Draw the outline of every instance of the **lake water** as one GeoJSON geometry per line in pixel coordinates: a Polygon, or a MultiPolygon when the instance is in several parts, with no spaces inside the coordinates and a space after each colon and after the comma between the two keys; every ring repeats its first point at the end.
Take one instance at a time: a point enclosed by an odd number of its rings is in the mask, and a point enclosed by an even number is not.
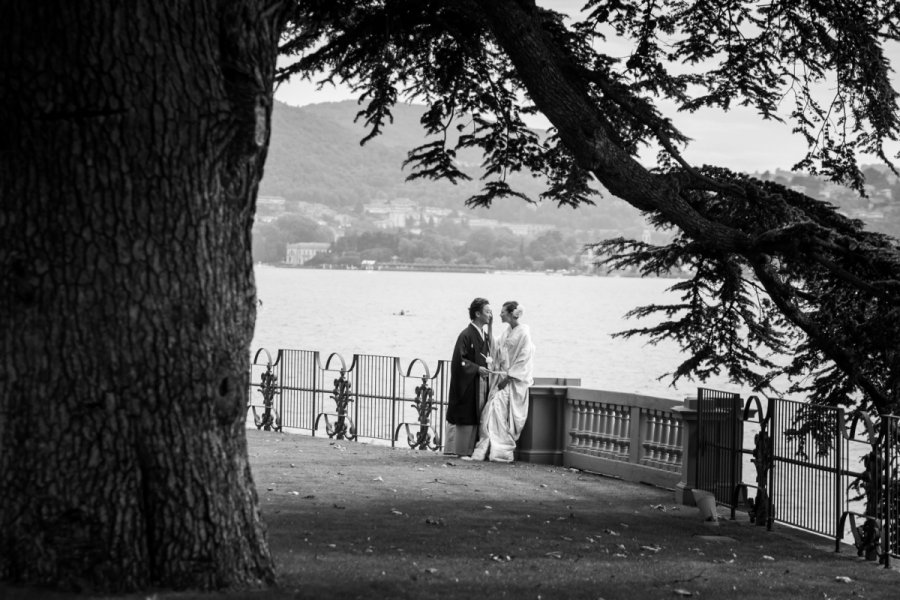
{"type": "MultiPolygon", "coordinates": [[[[489,274],[295,269],[258,265],[255,270],[261,306],[252,347],[253,353],[262,346],[271,352],[283,348],[321,351],[323,360],[334,351],[350,361],[354,353],[399,356],[403,370],[415,358],[423,360],[434,373],[438,360],[449,358],[458,333],[468,324],[467,306],[476,295],[490,299],[496,316],[505,300],[518,300],[525,310],[521,322],[529,324],[536,348],[535,377],[579,377],[584,387],[681,399],[696,392],[697,383],[684,382],[673,388],[668,380],[656,381],[659,376],[674,369],[683,358],[675,344],[648,345],[644,339],[612,339],[612,333],[640,325],[639,321],[623,319],[626,312],[639,305],[673,301],[676,295],[666,292],[677,280],[553,275],[539,273],[497,272],[489,274]]],[[[746,393],[724,380],[705,382],[705,387],[746,393]]],[[[494,335],[502,325],[496,317],[494,335]]]]}

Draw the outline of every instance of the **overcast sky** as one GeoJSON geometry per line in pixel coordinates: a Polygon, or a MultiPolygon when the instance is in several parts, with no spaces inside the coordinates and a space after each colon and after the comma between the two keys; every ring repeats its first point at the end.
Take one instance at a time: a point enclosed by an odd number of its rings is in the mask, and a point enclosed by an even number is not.
{"type": "MultiPolygon", "coordinates": [[[[791,134],[791,125],[762,120],[752,109],[736,107],[726,113],[720,110],[708,109],[691,114],[679,114],[671,106],[661,105],[661,110],[674,121],[681,131],[693,140],[683,154],[693,164],[712,164],[749,172],[788,168],[804,157],[805,143],[799,136],[791,134]]],[[[351,99],[356,99],[345,87],[327,87],[317,91],[313,83],[296,80],[280,85],[275,94],[277,100],[294,106],[351,99]]],[[[546,0],[538,3],[571,15],[583,6],[583,0],[546,0]]],[[[892,45],[886,50],[896,68],[900,68],[900,46],[892,45]]],[[[537,119],[530,125],[541,128],[549,127],[549,123],[543,119],[537,119]]],[[[894,73],[894,89],[900,87],[900,78],[894,73]]],[[[861,163],[874,163],[878,160],[861,157],[861,163]]],[[[900,150],[900,145],[895,144],[890,150],[895,154],[900,150]]],[[[786,110],[790,109],[791,101],[786,99],[786,110]]]]}

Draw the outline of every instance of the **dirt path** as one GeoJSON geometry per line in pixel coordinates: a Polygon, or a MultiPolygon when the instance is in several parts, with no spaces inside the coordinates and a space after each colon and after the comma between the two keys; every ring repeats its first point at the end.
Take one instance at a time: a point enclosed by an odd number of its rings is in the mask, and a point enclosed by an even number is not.
{"type": "MultiPolygon", "coordinates": [[[[830,541],[781,527],[772,532],[749,524],[745,515],[731,522],[723,509],[718,527],[703,523],[697,508],[674,506],[673,492],[562,468],[523,464],[470,463],[430,453],[248,430],[250,454],[272,551],[278,563],[279,587],[270,590],[209,595],[190,593],[141,594],[117,598],[163,600],[254,598],[260,600],[315,599],[431,599],[510,598],[517,600],[569,599],[642,600],[687,597],[801,600],[812,599],[895,599],[900,597],[900,573],[858,559],[851,546],[836,554],[830,541]]],[[[0,599],[72,598],[0,586],[0,599]]]]}
{"type": "Polygon", "coordinates": [[[251,432],[251,453],[271,546],[279,561],[280,582],[286,598],[543,598],[636,599],[686,597],[735,598],[898,598],[899,574],[859,560],[851,547],[836,555],[830,541],[780,528],[772,532],[748,524],[745,514],[731,522],[723,509],[718,527],[703,522],[696,508],[674,506],[672,492],[562,468],[523,464],[470,463],[429,453],[300,436],[281,436],[251,432]]]}

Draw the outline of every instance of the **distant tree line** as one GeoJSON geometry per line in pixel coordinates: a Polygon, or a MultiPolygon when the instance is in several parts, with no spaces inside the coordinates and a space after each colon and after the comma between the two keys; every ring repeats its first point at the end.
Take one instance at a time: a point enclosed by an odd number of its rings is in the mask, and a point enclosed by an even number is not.
{"type": "MultiPolygon", "coordinates": [[[[333,264],[343,266],[359,266],[365,259],[383,263],[395,262],[482,265],[498,269],[555,270],[570,268],[583,245],[575,236],[552,230],[530,237],[519,236],[506,228],[471,228],[467,224],[445,220],[437,224],[430,223],[414,229],[356,231],[333,241],[330,253],[318,255],[310,265],[333,264]]],[[[331,231],[308,218],[289,214],[269,223],[258,224],[254,230],[254,260],[267,263],[279,263],[284,261],[286,244],[298,242],[332,242],[331,231]]]]}

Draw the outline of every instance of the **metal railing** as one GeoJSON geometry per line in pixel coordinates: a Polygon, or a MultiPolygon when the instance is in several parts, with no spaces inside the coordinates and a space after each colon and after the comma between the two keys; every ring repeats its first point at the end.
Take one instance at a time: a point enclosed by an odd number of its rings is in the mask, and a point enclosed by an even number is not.
{"type": "Polygon", "coordinates": [[[743,437],[742,400],[738,394],[702,388],[698,388],[697,397],[697,427],[698,441],[695,472],[697,477],[696,488],[710,492],[715,496],[717,504],[728,506],[735,510],[734,492],[742,481],[742,473],[740,457],[743,437]]]}
{"type": "Polygon", "coordinates": [[[838,540],[842,538],[840,523],[841,516],[849,507],[849,485],[853,474],[849,469],[850,439],[844,435],[844,414],[842,409],[809,405],[802,402],[771,398],[770,410],[773,447],[773,465],[770,482],[770,493],[775,502],[774,520],[838,540]]]}
{"type": "Polygon", "coordinates": [[[886,509],[883,516],[887,523],[884,540],[884,554],[886,558],[886,567],[890,564],[890,558],[900,558],[900,416],[882,416],[882,425],[884,444],[884,454],[885,492],[884,505],[886,509]]]}
{"type": "Polygon", "coordinates": [[[853,420],[846,430],[848,438],[853,442],[857,435],[864,435],[867,451],[861,458],[864,470],[852,473],[854,479],[850,487],[860,493],[854,500],[865,500],[863,508],[856,510],[852,507],[841,515],[840,531],[849,526],[859,555],[873,561],[880,556],[885,566],[890,567],[890,558],[900,558],[900,467],[900,416],[880,415],[880,423],[877,428],[865,414],[853,420]]]}
{"type": "Polygon", "coordinates": [[[449,384],[449,361],[439,361],[434,375],[423,361],[414,358],[404,372],[398,357],[356,354],[349,364],[340,354],[331,353],[323,363],[319,351],[279,349],[274,360],[268,350],[260,349],[251,364],[251,410],[256,428],[297,430],[314,436],[323,433],[337,440],[363,439],[388,441],[394,446],[403,430],[406,434],[405,442],[412,447],[440,449],[442,445],[444,415],[449,384]]]}
{"type": "Polygon", "coordinates": [[[781,399],[762,399],[752,395],[745,405],[739,396],[700,388],[698,392],[696,474],[695,487],[715,494],[717,503],[731,508],[733,519],[737,507],[744,502],[752,520],[769,528],[776,522],[831,538],[839,551],[849,529],[860,555],[874,560],[879,557],[886,564],[899,553],[898,532],[900,512],[898,472],[900,455],[900,417],[882,416],[879,430],[865,417],[847,420],[843,409],[781,399]],[[744,447],[744,424],[759,425],[751,446],[744,447]],[[743,476],[744,458],[755,468],[754,483],[745,482],[743,476]],[[851,468],[854,461],[862,462],[862,468],[851,468]],[[755,498],[748,498],[750,488],[756,490],[755,498]]]}

